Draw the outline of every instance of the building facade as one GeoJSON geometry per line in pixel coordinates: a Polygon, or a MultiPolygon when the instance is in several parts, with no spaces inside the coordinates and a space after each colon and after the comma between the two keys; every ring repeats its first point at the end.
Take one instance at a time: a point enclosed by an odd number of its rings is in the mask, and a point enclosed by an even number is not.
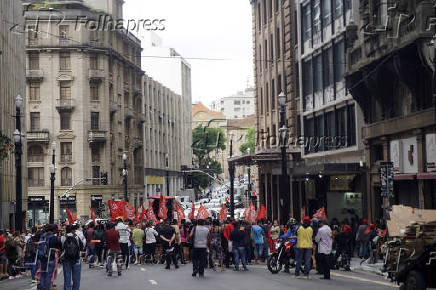
{"type": "MultiPolygon", "coordinates": [[[[47,9],[29,5],[33,3],[25,3],[27,62],[26,67],[27,87],[26,122],[28,126],[26,150],[29,156],[27,165],[29,194],[28,225],[47,223],[50,188],[50,165],[55,159],[55,219],[65,219],[65,209],[69,208],[81,218],[90,217],[90,206],[104,216],[108,214],[108,209],[104,206],[109,199],[124,198],[123,181],[123,154],[127,155],[128,189],[130,203],[136,206],[144,200],[144,121],[145,123],[141,62],[141,45],[138,39],[124,30],[115,29],[111,26],[98,29],[82,26],[76,28],[78,16],[93,20],[99,19],[99,13],[79,1],[64,4],[60,7],[56,7],[64,17],[63,22],[50,21],[53,12],[47,9]],[[102,173],[108,174],[108,185],[101,184],[102,173]],[[78,183],[81,183],[66,195],[66,191],[78,183]]],[[[116,7],[104,12],[111,17],[122,17],[122,1],[112,1],[116,7]]]]}
{"type": "Polygon", "coordinates": [[[436,32],[429,22],[436,17],[435,5],[429,1],[403,1],[393,8],[383,1],[368,2],[360,1],[361,8],[353,13],[360,16],[347,29],[347,58],[346,75],[347,87],[363,112],[365,125],[362,131],[365,148],[365,161],[367,192],[367,216],[373,220],[383,217],[392,204],[401,204],[422,209],[436,209],[436,109],[435,48],[434,39],[436,32]],[[392,162],[394,175],[392,196],[383,195],[380,174],[380,166],[382,162],[392,162]],[[412,14],[414,18],[409,22],[409,18],[412,14]]]}
{"type": "Polygon", "coordinates": [[[238,92],[237,94],[217,100],[212,102],[210,106],[212,110],[222,112],[227,119],[242,119],[254,114],[255,113],[255,109],[254,88],[248,88],[244,91],[238,92]]]}
{"type": "MultiPolygon", "coordinates": [[[[280,108],[277,97],[282,91],[286,96],[286,115],[283,126],[287,128],[288,137],[297,136],[299,129],[298,113],[299,107],[298,91],[296,87],[297,70],[295,68],[295,7],[293,1],[251,0],[253,20],[252,21],[255,86],[256,112],[256,153],[254,158],[259,168],[259,176],[258,183],[259,193],[258,201],[266,206],[269,219],[278,219],[283,222],[287,221],[290,215],[299,214],[299,209],[293,207],[293,194],[289,185],[290,180],[280,181],[283,175],[281,163],[281,153],[279,141],[280,117],[280,108]]],[[[289,167],[292,167],[293,160],[299,160],[300,152],[292,146],[288,146],[285,154],[289,167]]],[[[292,169],[288,168],[288,174],[292,169]]]]}
{"type": "MultiPolygon", "coordinates": [[[[22,13],[23,10],[20,1],[7,0],[0,2],[0,105],[1,109],[0,114],[0,133],[13,141],[13,134],[16,127],[16,118],[15,99],[19,94],[24,100],[26,99],[25,80],[25,47],[23,34],[24,20],[22,13]]],[[[15,184],[16,180],[15,159],[13,150],[7,150],[8,152],[4,159],[0,160],[0,229],[11,229],[15,227],[15,213],[16,193],[15,184]]],[[[26,184],[27,176],[25,168],[26,156],[26,152],[24,152],[22,163],[22,184],[26,184]]],[[[23,186],[23,211],[27,206],[27,191],[25,186],[23,186]]],[[[24,114],[23,109],[21,112],[21,131],[25,133],[24,114]]],[[[26,146],[24,138],[23,149],[26,146]]]]}

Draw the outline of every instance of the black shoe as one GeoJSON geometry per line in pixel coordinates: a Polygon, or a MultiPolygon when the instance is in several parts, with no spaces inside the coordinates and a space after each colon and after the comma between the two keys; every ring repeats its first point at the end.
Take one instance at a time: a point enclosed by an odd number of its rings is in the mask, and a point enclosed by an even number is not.
{"type": "Polygon", "coordinates": [[[179,266],[177,265],[174,266],[176,267],[174,268],[179,269],[179,266]]]}
{"type": "Polygon", "coordinates": [[[165,269],[170,270],[170,266],[166,266],[165,269]]]}
{"type": "Polygon", "coordinates": [[[108,272],[107,276],[110,277],[112,276],[112,273],[108,272]]]}
{"type": "Polygon", "coordinates": [[[192,277],[196,277],[197,273],[193,272],[195,273],[192,273],[192,277]]]}
{"type": "Polygon", "coordinates": [[[204,272],[203,274],[199,274],[199,277],[204,277],[204,272]]]}
{"type": "Polygon", "coordinates": [[[330,280],[330,278],[320,277],[319,278],[319,279],[326,280],[330,280]]]}
{"type": "Polygon", "coordinates": [[[121,276],[121,272],[118,272],[118,276],[121,276]]]}

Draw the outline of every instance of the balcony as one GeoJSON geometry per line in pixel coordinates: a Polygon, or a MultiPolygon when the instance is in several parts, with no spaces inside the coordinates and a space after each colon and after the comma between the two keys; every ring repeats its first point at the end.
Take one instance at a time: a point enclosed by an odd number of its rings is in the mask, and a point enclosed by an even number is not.
{"type": "Polygon", "coordinates": [[[139,137],[134,137],[132,141],[132,147],[135,149],[141,148],[143,145],[143,139],[139,137]]]}
{"type": "Polygon", "coordinates": [[[61,154],[61,162],[64,163],[71,163],[72,161],[72,154],[61,154]]]}
{"type": "Polygon", "coordinates": [[[56,102],[56,108],[58,111],[59,112],[72,112],[74,108],[74,101],[71,99],[57,99],[56,102]]]}
{"type": "Polygon", "coordinates": [[[125,107],[124,111],[125,115],[126,120],[127,119],[130,119],[134,117],[134,113],[132,109],[133,108],[125,107]]]}
{"type": "Polygon", "coordinates": [[[27,80],[32,81],[42,81],[42,80],[44,76],[43,70],[39,69],[34,69],[36,70],[26,70],[26,76],[27,80]]]}
{"type": "Polygon", "coordinates": [[[100,81],[105,78],[105,72],[104,70],[96,69],[89,69],[89,77],[90,79],[96,81],[94,80],[100,81]]]}
{"type": "Polygon", "coordinates": [[[28,131],[27,134],[27,138],[28,142],[40,142],[49,143],[50,141],[50,135],[48,131],[28,131]]]}
{"type": "Polygon", "coordinates": [[[105,143],[107,140],[107,131],[103,130],[92,130],[92,129],[88,131],[88,142],[91,143],[105,143]]]}
{"type": "Polygon", "coordinates": [[[117,103],[114,101],[110,101],[110,112],[113,113],[117,112],[118,110],[118,103],[117,103]]]}

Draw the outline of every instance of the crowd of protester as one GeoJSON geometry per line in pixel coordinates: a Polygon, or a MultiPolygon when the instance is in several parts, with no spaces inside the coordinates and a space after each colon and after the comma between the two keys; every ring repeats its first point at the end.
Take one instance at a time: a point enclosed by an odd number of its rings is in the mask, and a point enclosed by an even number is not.
{"type": "MultiPolygon", "coordinates": [[[[292,242],[295,255],[295,278],[309,278],[310,269],[314,269],[321,274],[323,279],[330,279],[330,269],[341,267],[350,271],[350,259],[355,255],[363,259],[377,258],[377,245],[386,235],[384,228],[356,218],[340,222],[334,219],[329,222],[325,219],[312,219],[305,217],[299,222],[291,217],[286,225],[281,225],[276,221],[259,220],[253,223],[242,220],[229,219],[222,221],[209,219],[191,220],[167,220],[156,223],[145,220],[139,223],[119,219],[113,222],[95,224],[91,222],[84,227],[79,224],[67,225],[46,225],[42,227],[34,227],[26,233],[0,230],[0,280],[30,275],[33,283],[39,283],[40,290],[49,290],[55,282],[59,263],[63,265],[64,289],[80,289],[81,268],[84,262],[91,268],[104,268],[110,277],[116,272],[117,276],[122,276],[122,269],[128,269],[131,264],[165,264],[165,269],[179,268],[179,263],[184,264],[192,261],[192,276],[204,276],[206,268],[223,271],[232,267],[234,271],[248,271],[250,264],[265,264],[271,252],[276,251],[275,245],[278,239],[288,239],[292,242]]],[[[285,265],[285,272],[289,272],[289,265],[285,265]]]]}

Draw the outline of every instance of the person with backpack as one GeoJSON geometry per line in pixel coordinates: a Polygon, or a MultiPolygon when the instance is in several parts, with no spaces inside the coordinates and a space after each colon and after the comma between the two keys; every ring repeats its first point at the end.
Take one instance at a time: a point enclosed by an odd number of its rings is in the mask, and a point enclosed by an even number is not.
{"type": "Polygon", "coordinates": [[[84,248],[81,240],[75,233],[76,229],[74,226],[68,225],[66,228],[66,235],[61,237],[62,247],[63,251],[62,255],[63,259],[64,286],[64,290],[77,290],[80,288],[81,270],[80,252],[84,248]]]}
{"type": "Polygon", "coordinates": [[[45,226],[45,233],[43,233],[38,244],[38,261],[40,265],[41,270],[40,283],[40,290],[51,290],[51,285],[52,279],[57,263],[57,254],[62,248],[61,242],[58,237],[53,234],[58,230],[57,225],[53,224],[49,224],[45,226]]]}
{"type": "Polygon", "coordinates": [[[105,233],[103,224],[98,224],[97,227],[94,232],[94,239],[100,242],[96,242],[95,246],[95,250],[97,257],[98,262],[98,266],[102,267],[104,263],[105,259],[104,258],[105,244],[104,233],[105,233]]]}
{"type": "Polygon", "coordinates": [[[37,231],[36,227],[32,227],[31,234],[26,243],[24,249],[24,258],[25,266],[29,269],[30,267],[32,283],[36,283],[37,282],[35,277],[38,268],[37,255],[37,251],[38,243],[40,239],[41,235],[41,231],[37,231]]]}

